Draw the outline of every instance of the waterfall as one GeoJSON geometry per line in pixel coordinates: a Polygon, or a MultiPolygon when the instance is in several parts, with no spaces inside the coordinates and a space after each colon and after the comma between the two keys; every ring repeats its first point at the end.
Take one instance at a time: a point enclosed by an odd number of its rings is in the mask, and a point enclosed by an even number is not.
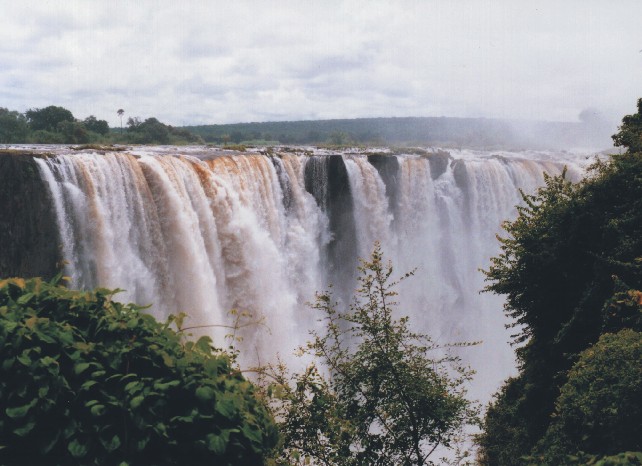
{"type": "Polygon", "coordinates": [[[196,332],[211,334],[218,346],[226,347],[224,338],[236,318],[231,309],[249,314],[253,323],[242,329],[241,363],[267,362],[279,355],[291,362],[293,349],[305,342],[318,320],[305,303],[332,283],[338,300],[345,302],[352,293],[358,257],[367,257],[378,240],[399,275],[417,269],[414,277],[400,284],[399,315],[410,315],[413,329],[430,334],[438,342],[483,341],[479,346],[462,350],[461,356],[479,372],[471,394],[485,400],[515,368],[500,297],[482,294],[483,275],[479,272],[500,249],[495,237],[503,220],[514,218],[521,190],[532,192],[544,182],[543,173],[559,174],[567,165],[570,177],[579,178],[587,161],[577,156],[542,153],[429,152],[424,154],[368,155],[360,152],[299,154],[286,152],[275,155],[256,153],[234,154],[191,148],[169,150],[152,148],[128,153],[61,153],[37,160],[41,174],[50,191],[62,241],[62,252],[73,287],[90,288],[98,286],[123,289],[119,300],[152,305],[149,311],[162,320],[170,313],[187,312],[189,326],[204,327],[196,332]]]}

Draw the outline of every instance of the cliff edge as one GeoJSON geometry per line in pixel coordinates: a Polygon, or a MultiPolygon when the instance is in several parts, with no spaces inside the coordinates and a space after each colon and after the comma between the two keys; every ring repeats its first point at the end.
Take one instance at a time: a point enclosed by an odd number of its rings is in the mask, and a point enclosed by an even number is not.
{"type": "Polygon", "coordinates": [[[44,155],[27,151],[0,149],[0,278],[19,276],[27,277],[36,276],[51,278],[58,272],[57,264],[61,261],[60,240],[53,205],[48,191],[41,177],[34,157],[44,157],[44,155]]]}

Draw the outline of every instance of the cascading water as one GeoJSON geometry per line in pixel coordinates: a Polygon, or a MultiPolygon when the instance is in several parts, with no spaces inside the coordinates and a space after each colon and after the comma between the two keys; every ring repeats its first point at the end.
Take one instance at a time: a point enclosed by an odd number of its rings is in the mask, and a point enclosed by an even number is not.
{"type": "MultiPolygon", "coordinates": [[[[495,237],[502,221],[515,215],[514,206],[520,202],[519,187],[529,193],[543,183],[543,171],[558,175],[566,164],[571,178],[579,178],[586,161],[568,156],[559,162],[549,154],[500,154],[459,151],[450,154],[439,151],[423,155],[367,155],[359,153],[329,154],[319,151],[311,155],[285,153],[274,156],[251,153],[232,155],[185,148],[181,157],[160,148],[128,153],[93,153],[63,154],[36,160],[54,201],[63,251],[74,286],[84,288],[99,286],[125,289],[118,299],[153,305],[150,312],[161,318],[184,310],[190,317],[189,326],[232,325],[229,309],[249,312],[264,324],[243,328],[242,363],[271,361],[278,351],[287,361],[295,348],[307,340],[309,331],[316,323],[316,317],[304,303],[332,282],[338,299],[345,301],[353,290],[357,258],[368,256],[376,240],[400,274],[417,268],[415,277],[401,283],[399,315],[409,315],[414,329],[430,334],[437,342],[484,341],[481,345],[465,350],[461,356],[479,372],[471,394],[484,400],[515,367],[499,297],[479,293],[483,285],[482,269],[499,250],[495,237]]],[[[222,327],[203,328],[222,347],[226,332],[222,327]]]]}

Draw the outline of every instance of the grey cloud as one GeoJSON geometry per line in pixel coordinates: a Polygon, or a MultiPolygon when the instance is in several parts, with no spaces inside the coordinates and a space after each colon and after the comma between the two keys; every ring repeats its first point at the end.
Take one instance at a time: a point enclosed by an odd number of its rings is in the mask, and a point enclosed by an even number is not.
{"type": "Polygon", "coordinates": [[[13,109],[54,104],[66,106],[79,115],[88,109],[115,124],[114,108],[123,107],[133,114],[167,118],[171,124],[277,119],[431,115],[553,119],[575,121],[583,108],[596,107],[609,117],[634,112],[642,71],[642,30],[638,25],[642,12],[642,2],[597,2],[536,0],[525,7],[511,2],[426,2],[419,0],[397,3],[382,0],[311,3],[280,0],[269,5],[256,1],[225,3],[188,0],[180,4],[170,0],[97,2],[74,0],[54,3],[26,0],[9,5],[0,20],[0,97],[13,109]]]}
{"type": "Polygon", "coordinates": [[[181,59],[192,58],[198,59],[203,58],[216,58],[228,56],[232,54],[234,51],[226,47],[214,45],[207,42],[200,42],[193,39],[182,41],[182,43],[177,47],[177,54],[181,59]]]}

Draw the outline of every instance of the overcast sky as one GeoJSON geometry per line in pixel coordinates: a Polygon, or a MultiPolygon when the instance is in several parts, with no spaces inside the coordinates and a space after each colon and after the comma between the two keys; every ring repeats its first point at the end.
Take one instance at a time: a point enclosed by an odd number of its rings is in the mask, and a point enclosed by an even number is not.
{"type": "Polygon", "coordinates": [[[634,112],[637,98],[642,96],[642,0],[633,0],[379,1],[196,1],[190,0],[150,1],[48,1],[0,0],[0,106],[19,111],[51,105],[65,106],[79,119],[92,114],[117,126],[116,110],[123,107],[126,116],[154,117],[173,125],[283,120],[399,116],[431,116],[486,117],[575,121],[582,110],[591,107],[616,123],[625,114],[634,112]]]}

